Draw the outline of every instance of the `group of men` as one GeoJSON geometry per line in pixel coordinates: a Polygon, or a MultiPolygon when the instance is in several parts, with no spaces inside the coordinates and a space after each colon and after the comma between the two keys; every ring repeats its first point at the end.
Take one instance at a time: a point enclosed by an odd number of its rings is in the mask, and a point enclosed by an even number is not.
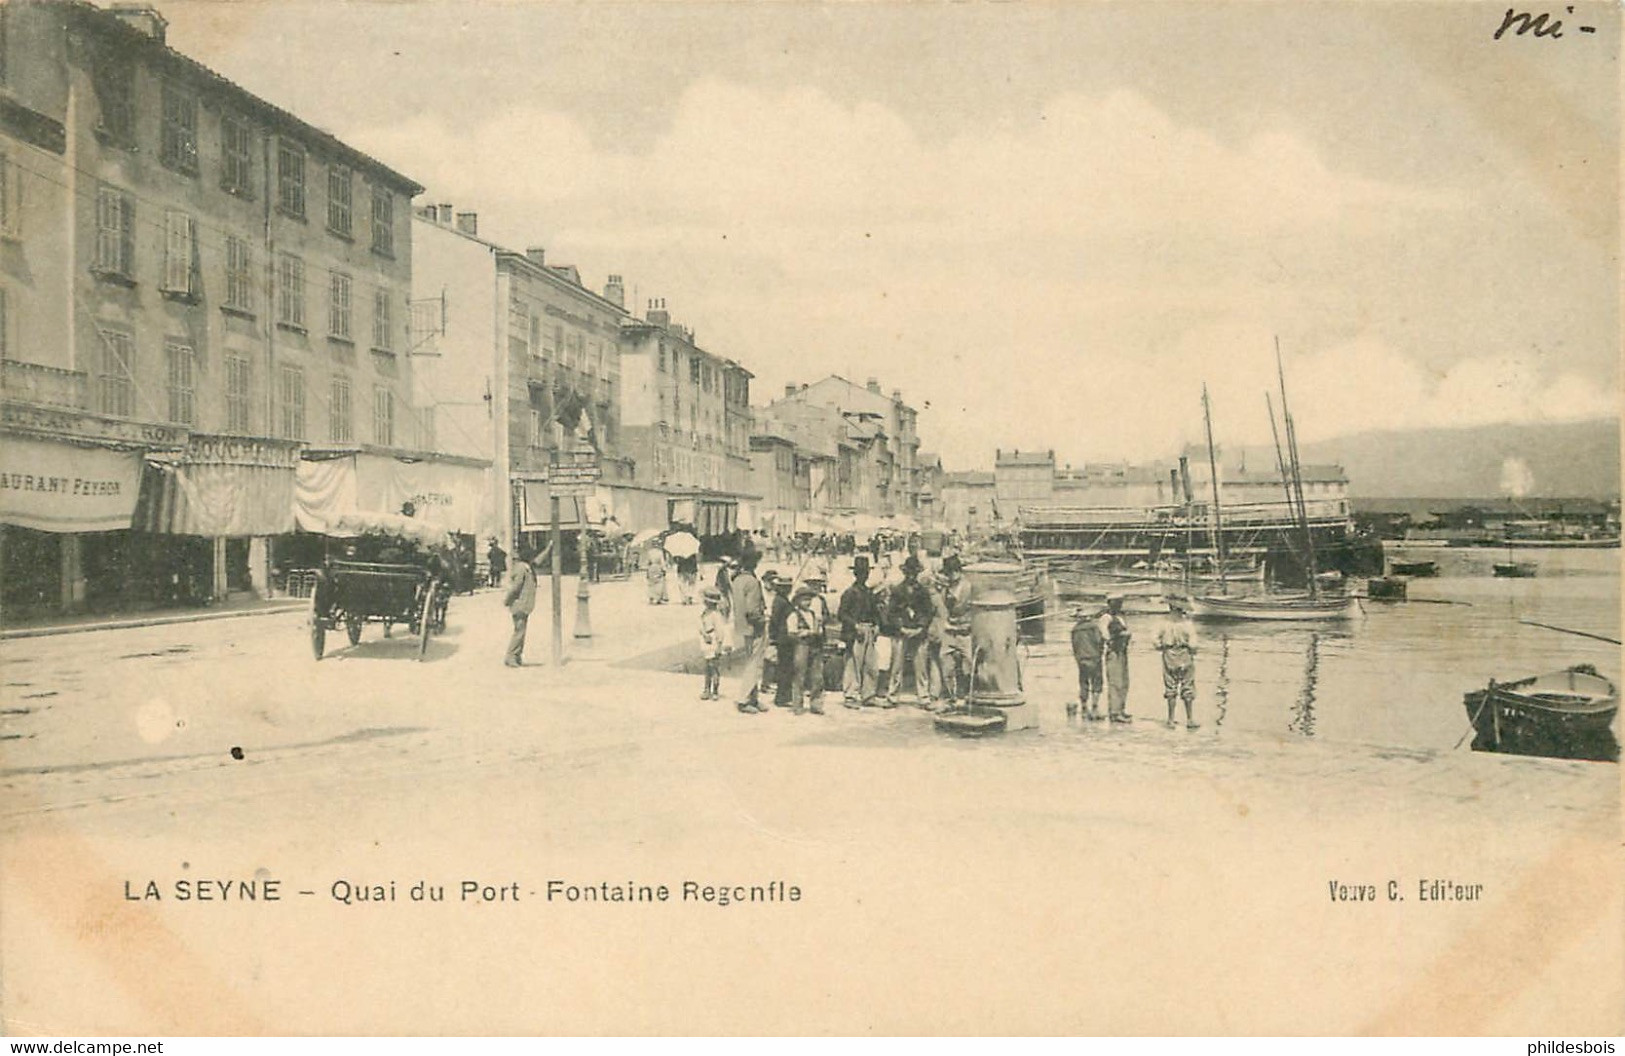
{"type": "Polygon", "coordinates": [[[896,706],[908,686],[919,705],[932,710],[941,702],[955,703],[967,692],[970,670],[969,589],[956,556],[945,559],[940,576],[922,580],[923,564],[912,554],[902,563],[902,581],[879,589],[870,585],[871,561],[867,553],[853,556],[853,584],[844,591],[833,615],[826,599],[827,574],[821,564],[813,562],[800,579],[770,570],[757,577],[758,555],[748,552],[740,558],[724,558],[715,586],[705,589],[706,611],[701,615],[700,644],[708,665],[703,700],[718,697],[716,669],[731,629],[734,647],[746,658],[734,699],[741,713],[764,713],[763,693],[772,689],[774,705],[822,715],[827,658],[836,639],[841,647],[843,703],[851,708],[896,706]]]}

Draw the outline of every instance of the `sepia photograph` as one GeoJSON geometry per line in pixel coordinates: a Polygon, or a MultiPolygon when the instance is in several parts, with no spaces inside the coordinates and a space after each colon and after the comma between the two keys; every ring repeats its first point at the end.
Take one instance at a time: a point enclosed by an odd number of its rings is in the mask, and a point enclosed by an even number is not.
{"type": "Polygon", "coordinates": [[[1612,3],[1348,0],[782,0],[4,0],[0,28],[0,1032],[11,1037],[772,1036],[1608,1037],[1625,1033],[1625,897],[1620,778],[1621,7],[1612,3]]]}

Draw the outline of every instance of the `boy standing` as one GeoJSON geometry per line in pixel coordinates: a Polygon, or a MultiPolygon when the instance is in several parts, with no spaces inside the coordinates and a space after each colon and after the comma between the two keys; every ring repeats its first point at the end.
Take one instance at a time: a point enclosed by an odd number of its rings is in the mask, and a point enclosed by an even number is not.
{"type": "Polygon", "coordinates": [[[701,700],[718,700],[720,673],[720,657],[723,641],[723,624],[719,606],[721,594],[715,587],[706,587],[703,592],[704,608],[699,619],[701,655],[705,662],[704,679],[701,700]]]}
{"type": "Polygon", "coordinates": [[[1187,729],[1195,730],[1200,725],[1193,720],[1193,705],[1195,694],[1194,646],[1185,601],[1181,598],[1169,598],[1170,613],[1166,624],[1158,631],[1155,644],[1162,656],[1164,691],[1167,707],[1166,727],[1174,728],[1176,700],[1183,700],[1187,729]]]}

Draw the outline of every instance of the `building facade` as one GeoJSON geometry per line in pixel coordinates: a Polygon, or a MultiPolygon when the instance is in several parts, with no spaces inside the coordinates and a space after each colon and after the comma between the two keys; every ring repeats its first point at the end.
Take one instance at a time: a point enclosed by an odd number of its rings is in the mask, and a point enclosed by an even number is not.
{"type": "Polygon", "coordinates": [[[422,406],[434,408],[442,451],[488,461],[498,469],[488,480],[483,501],[485,533],[497,537],[506,550],[551,528],[551,496],[546,477],[551,459],[586,442],[596,448],[603,475],[598,495],[561,502],[561,526],[573,540],[582,527],[602,524],[611,506],[610,490],[633,484],[633,463],[623,450],[620,333],[626,315],[620,278],[612,275],[601,294],[585,288],[575,267],[549,264],[541,246],[515,252],[480,237],[476,212],[454,212],[451,204],[432,204],[415,214],[414,327],[415,398],[422,406]]]}
{"type": "Polygon", "coordinates": [[[413,417],[406,347],[411,265],[410,198],[422,189],[401,174],[167,47],[162,15],[144,6],[104,10],[67,0],[4,6],[0,134],[7,233],[0,261],[5,446],[7,479],[77,477],[100,489],[95,513],[70,494],[20,488],[6,489],[7,559],[55,569],[54,584],[6,575],[14,606],[102,607],[267,587],[273,561],[270,540],[293,529],[293,493],[301,452],[313,442],[395,454],[432,447],[432,426],[413,417]]]}
{"type": "Polygon", "coordinates": [[[787,385],[783,396],[758,412],[782,430],[819,437],[816,450],[824,450],[822,434],[834,432],[834,487],[814,488],[813,506],[818,509],[818,495],[828,493],[830,511],[893,519],[903,528],[917,527],[922,483],[916,410],[904,402],[899,389],[886,396],[876,378],[861,386],[834,375],[812,384],[787,385]]]}
{"type": "Polygon", "coordinates": [[[651,301],[643,319],[628,319],[621,329],[622,393],[621,412],[622,450],[634,463],[633,485],[616,495],[617,517],[625,527],[663,528],[669,523],[691,524],[702,538],[726,535],[740,528],[753,529],[760,496],[753,488],[750,441],[752,418],[748,394],[752,373],[736,362],[703,349],[696,341],[692,330],[672,321],[663,301],[651,301]]]}

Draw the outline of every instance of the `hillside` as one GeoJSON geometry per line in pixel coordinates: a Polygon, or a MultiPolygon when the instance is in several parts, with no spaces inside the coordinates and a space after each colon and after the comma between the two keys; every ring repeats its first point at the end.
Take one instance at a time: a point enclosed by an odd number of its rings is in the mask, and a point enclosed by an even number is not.
{"type": "Polygon", "coordinates": [[[1351,494],[1358,497],[1431,498],[1470,498],[1512,494],[1517,496],[1614,498],[1620,495],[1620,420],[1604,419],[1569,423],[1372,432],[1304,445],[1301,453],[1304,463],[1337,462],[1349,475],[1351,494]]]}

